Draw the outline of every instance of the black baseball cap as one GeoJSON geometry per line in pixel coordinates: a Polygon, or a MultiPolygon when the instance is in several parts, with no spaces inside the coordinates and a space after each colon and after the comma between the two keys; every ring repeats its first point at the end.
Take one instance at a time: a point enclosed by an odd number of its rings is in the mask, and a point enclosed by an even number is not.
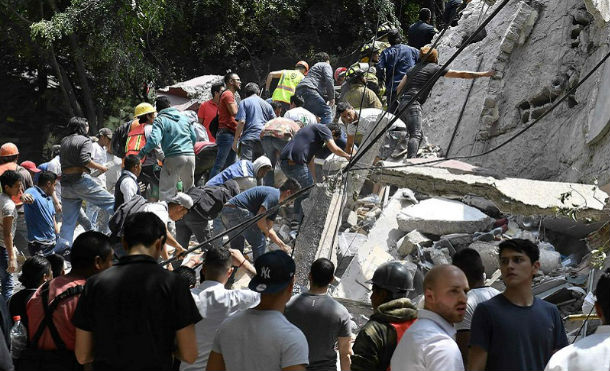
{"type": "Polygon", "coordinates": [[[256,260],[254,264],[257,274],[253,277],[248,286],[252,290],[261,293],[275,293],[280,291],[289,285],[295,273],[296,268],[294,260],[285,252],[280,250],[275,250],[262,255],[256,260]]]}

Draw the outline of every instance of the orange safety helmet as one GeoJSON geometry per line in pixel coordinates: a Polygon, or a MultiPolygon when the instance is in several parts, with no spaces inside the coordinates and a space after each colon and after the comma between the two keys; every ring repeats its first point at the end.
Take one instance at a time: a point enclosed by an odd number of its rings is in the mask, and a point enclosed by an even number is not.
{"type": "Polygon", "coordinates": [[[0,157],[6,157],[18,155],[19,153],[17,146],[13,143],[11,142],[7,142],[0,147],[0,157]]]}
{"type": "Polygon", "coordinates": [[[305,68],[305,76],[308,73],[309,67],[308,63],[304,61],[300,61],[296,63],[295,67],[297,67],[301,66],[305,68]]]}

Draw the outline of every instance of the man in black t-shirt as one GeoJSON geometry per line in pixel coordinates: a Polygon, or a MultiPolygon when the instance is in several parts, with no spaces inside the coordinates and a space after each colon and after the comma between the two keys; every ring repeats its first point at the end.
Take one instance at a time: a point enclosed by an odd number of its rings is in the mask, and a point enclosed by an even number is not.
{"type": "Polygon", "coordinates": [[[543,370],[553,354],[568,344],[566,333],[558,310],[556,306],[535,297],[532,292],[532,280],[540,267],[538,246],[528,240],[520,239],[513,239],[502,242],[499,246],[500,269],[506,288],[504,292],[487,301],[478,304],[472,317],[470,344],[467,369],[473,371],[516,370],[543,370]]]}
{"type": "Polygon", "coordinates": [[[404,93],[400,98],[400,103],[397,112],[401,112],[400,117],[407,125],[408,136],[407,157],[410,158],[416,157],[422,137],[421,124],[421,105],[424,104],[438,78],[442,76],[450,78],[475,79],[481,77],[489,77],[494,75],[494,71],[479,72],[447,70],[438,65],[438,51],[427,46],[421,47],[420,57],[420,61],[408,71],[399,84],[397,90],[399,97],[404,89],[404,93]],[[409,104],[412,98],[417,95],[420,90],[422,91],[415,101],[409,104]],[[422,58],[425,58],[422,63],[422,58]],[[403,108],[408,105],[406,109],[403,108]]]}
{"type": "Polygon", "coordinates": [[[424,46],[431,43],[432,40],[437,31],[431,24],[431,13],[430,9],[426,8],[422,8],[419,13],[419,20],[413,24],[409,26],[408,31],[408,45],[413,47],[419,49],[424,46]]]}
{"type": "Polygon", "coordinates": [[[166,226],[154,213],[136,213],[126,218],[123,240],[127,253],[115,266],[88,279],[72,320],[76,328],[75,354],[80,364],[93,363],[93,370],[172,370],[173,355],[185,362],[193,363],[197,356],[197,349],[194,325],[202,319],[190,293],[179,277],[159,266],[157,262],[166,240],[166,226]]]}
{"type": "MultiPolygon", "coordinates": [[[[282,151],[280,157],[280,166],[285,175],[298,181],[302,188],[304,188],[313,184],[314,175],[311,171],[314,166],[314,158],[321,155],[326,147],[333,153],[349,160],[351,156],[336,145],[335,141],[341,137],[341,129],[339,125],[335,124],[328,125],[316,124],[312,125],[308,125],[298,131],[292,140],[288,142],[282,151]]],[[[295,199],[294,208],[299,223],[302,217],[301,201],[307,197],[305,195],[295,199]]]]}

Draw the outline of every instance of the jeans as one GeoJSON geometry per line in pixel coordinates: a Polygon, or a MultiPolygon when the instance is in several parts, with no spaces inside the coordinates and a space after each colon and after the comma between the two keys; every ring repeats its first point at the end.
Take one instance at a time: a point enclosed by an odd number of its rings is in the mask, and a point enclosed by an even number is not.
{"type": "Polygon", "coordinates": [[[95,205],[106,211],[108,215],[112,215],[114,207],[114,197],[107,191],[98,184],[87,174],[83,174],[78,180],[67,183],[62,181],[62,190],[63,222],[61,228],[58,242],[55,249],[56,252],[61,254],[72,245],[77,220],[81,209],[82,201],[95,205]]]}
{"type": "Polygon", "coordinates": [[[202,243],[211,237],[211,233],[208,220],[201,217],[194,211],[190,211],[180,220],[176,222],[176,234],[178,243],[186,249],[188,247],[191,236],[194,234],[198,242],[202,243]]]}
{"type": "MultiPolygon", "coordinates": [[[[220,214],[212,221],[212,237],[216,236],[224,232],[225,228],[220,214]]],[[[210,244],[214,247],[221,247],[222,245],[222,241],[224,237],[223,235],[223,238],[218,238],[218,239],[215,240],[210,244]]]]}
{"type": "Polygon", "coordinates": [[[209,179],[215,176],[223,170],[227,166],[233,164],[236,160],[236,153],[232,149],[234,138],[234,134],[226,130],[222,130],[217,133],[216,139],[217,151],[217,155],[216,160],[213,167],[210,172],[209,179]]]}
{"type": "MultiPolygon", "coordinates": [[[[239,227],[234,231],[228,234],[230,240],[232,239],[230,243],[231,248],[239,250],[243,252],[244,248],[244,240],[247,240],[251,247],[254,260],[265,253],[266,244],[266,240],[265,236],[255,223],[244,230],[243,227],[239,227]]],[[[254,217],[255,215],[248,210],[237,207],[224,206],[221,215],[224,226],[229,229],[245,221],[254,217]]]]}
{"type": "Polygon", "coordinates": [[[239,149],[240,155],[240,160],[245,160],[254,161],[264,153],[260,140],[245,140],[240,143],[239,149]]]}
{"type": "Polygon", "coordinates": [[[38,242],[29,242],[28,245],[28,249],[31,256],[39,255],[46,256],[52,254],[55,246],[55,244],[45,244],[38,242]]]}
{"type": "Polygon", "coordinates": [[[325,99],[315,90],[307,88],[297,89],[295,94],[300,95],[304,99],[304,103],[303,107],[311,112],[317,116],[321,118],[321,124],[328,125],[332,122],[332,110],[330,106],[326,104],[325,99]]]}
{"type": "Polygon", "coordinates": [[[23,206],[19,207],[18,208],[18,217],[16,221],[14,221],[16,224],[16,229],[13,243],[16,249],[17,249],[25,254],[27,250],[28,240],[27,227],[23,210],[23,206]]]}
{"type": "Polygon", "coordinates": [[[0,247],[0,273],[1,293],[7,303],[12,294],[14,286],[13,276],[7,271],[8,267],[8,252],[5,247],[0,247]]]}
{"type": "MultiPolygon", "coordinates": [[[[280,166],[286,177],[293,178],[301,185],[301,188],[304,188],[313,184],[314,182],[311,174],[307,165],[305,164],[289,164],[287,160],[281,160],[280,166]]],[[[301,220],[303,216],[302,206],[301,205],[302,201],[308,197],[307,193],[295,198],[294,205],[294,211],[297,217],[297,221],[301,220]]]]}
{"type": "Polygon", "coordinates": [[[408,136],[407,158],[416,158],[418,151],[420,142],[422,138],[422,131],[421,118],[422,112],[420,103],[413,103],[400,117],[407,126],[408,136]]]}
{"type": "Polygon", "coordinates": [[[177,194],[177,185],[179,178],[182,182],[184,193],[193,186],[194,182],[195,156],[193,155],[179,155],[165,158],[160,176],[159,191],[159,197],[160,201],[168,201],[177,194]]]}
{"type": "Polygon", "coordinates": [[[267,173],[264,178],[264,185],[274,187],[274,171],[278,161],[281,152],[284,147],[288,142],[288,141],[278,138],[271,136],[266,136],[262,138],[261,143],[264,150],[266,156],[270,159],[272,166],[272,170],[267,173]]]}
{"type": "Polygon", "coordinates": [[[109,228],[109,215],[103,210],[97,206],[91,204],[87,205],[86,215],[91,225],[91,229],[105,234],[109,236],[111,232],[109,228]]]}

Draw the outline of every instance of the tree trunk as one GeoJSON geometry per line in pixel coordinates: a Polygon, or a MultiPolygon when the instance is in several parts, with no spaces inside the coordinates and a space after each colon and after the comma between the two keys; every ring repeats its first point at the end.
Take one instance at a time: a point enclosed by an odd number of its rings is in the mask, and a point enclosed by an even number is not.
{"type": "Polygon", "coordinates": [[[97,133],[98,127],[98,122],[96,112],[96,105],[89,85],[83,60],[81,50],[74,35],[72,33],[68,36],[73,50],[74,60],[77,74],[79,78],[80,86],[82,90],[82,97],[85,105],[86,117],[89,123],[90,129],[90,133],[97,133]]]}

